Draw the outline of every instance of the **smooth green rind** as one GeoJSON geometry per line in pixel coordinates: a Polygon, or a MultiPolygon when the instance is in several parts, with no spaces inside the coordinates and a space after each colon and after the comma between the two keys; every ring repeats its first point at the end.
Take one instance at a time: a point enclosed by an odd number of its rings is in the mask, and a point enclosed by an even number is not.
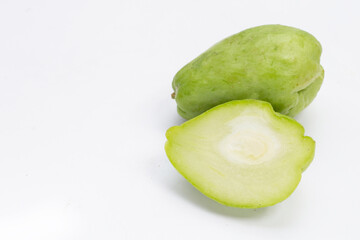
{"type": "Polygon", "coordinates": [[[179,114],[186,119],[190,119],[215,106],[235,99],[257,99],[270,102],[276,111],[293,117],[311,103],[320,88],[325,73],[320,63],[321,45],[312,35],[299,29],[280,25],[265,25],[248,29],[223,40],[212,47],[185,66],[175,75],[172,85],[174,90],[179,114]]]}
{"type": "Polygon", "coordinates": [[[301,178],[301,174],[311,162],[314,156],[315,143],[310,137],[304,136],[304,129],[301,125],[291,118],[275,112],[269,103],[255,100],[236,100],[218,106],[181,125],[170,128],[166,133],[167,141],[165,147],[168,158],[173,165],[192,185],[209,198],[228,206],[244,208],[257,208],[271,206],[286,199],[296,188],[301,178]],[[255,115],[260,117],[264,116],[268,119],[272,127],[282,135],[286,141],[286,151],[281,158],[257,165],[250,166],[233,164],[222,158],[216,151],[215,145],[227,131],[226,123],[238,116],[249,113],[248,108],[254,109],[255,115]]]}

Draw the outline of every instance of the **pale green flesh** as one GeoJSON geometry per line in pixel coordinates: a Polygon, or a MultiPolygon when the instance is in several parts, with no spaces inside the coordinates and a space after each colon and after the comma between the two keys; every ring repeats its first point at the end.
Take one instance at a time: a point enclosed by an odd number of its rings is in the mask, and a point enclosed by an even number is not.
{"type": "Polygon", "coordinates": [[[311,103],[319,90],[324,76],[324,71],[320,63],[320,58],[322,49],[320,43],[310,34],[299,29],[280,25],[266,25],[248,29],[225,39],[216,44],[182,68],[175,76],[173,80],[174,97],[178,106],[178,113],[186,119],[190,119],[217,105],[233,100],[248,99],[257,99],[270,102],[276,111],[289,116],[294,116],[311,103]]]}
{"type": "Polygon", "coordinates": [[[302,171],[307,167],[313,158],[315,145],[314,141],[309,137],[304,137],[304,129],[295,120],[274,112],[270,104],[256,100],[235,100],[216,107],[180,126],[170,128],[167,132],[166,152],[171,162],[178,171],[203,194],[225,205],[246,208],[257,208],[273,205],[285,199],[294,191],[300,180],[302,171]]]}

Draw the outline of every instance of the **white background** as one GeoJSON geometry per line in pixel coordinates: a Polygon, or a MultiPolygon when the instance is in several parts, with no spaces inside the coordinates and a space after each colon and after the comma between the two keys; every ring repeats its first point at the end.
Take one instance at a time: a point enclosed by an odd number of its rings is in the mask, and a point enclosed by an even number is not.
{"type": "Polygon", "coordinates": [[[247,239],[360,239],[359,219],[360,211],[360,99],[359,95],[360,83],[360,18],[358,1],[292,1],[286,0],[250,1],[144,1],[83,1],[0,0],[0,240],[28,240],[157,239],[247,239]],[[163,149],[166,129],[183,121],[176,113],[176,103],[170,98],[172,77],[184,65],[219,40],[250,27],[271,23],[278,23],[303,29],[311,33],[322,43],[323,51],[321,62],[325,69],[325,78],[323,86],[314,102],[296,118],[317,142],[316,156],[312,164],[304,174],[300,185],[290,198],[275,206],[256,210],[225,207],[205,197],[184,180],[169,163],[163,149]]]}

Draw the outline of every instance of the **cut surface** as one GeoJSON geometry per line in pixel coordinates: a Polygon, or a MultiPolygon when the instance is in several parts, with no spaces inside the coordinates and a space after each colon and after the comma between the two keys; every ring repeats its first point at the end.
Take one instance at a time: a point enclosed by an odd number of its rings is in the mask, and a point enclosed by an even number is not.
{"type": "Polygon", "coordinates": [[[236,100],[218,106],[179,126],[173,127],[168,130],[166,135],[168,140],[165,147],[166,153],[174,167],[191,183],[200,191],[207,196],[223,204],[230,206],[248,208],[255,208],[273,205],[285,199],[294,191],[300,180],[302,171],[308,166],[314,155],[315,142],[309,137],[305,137],[303,127],[293,119],[274,112],[270,104],[262,101],[254,100],[236,100]]]}

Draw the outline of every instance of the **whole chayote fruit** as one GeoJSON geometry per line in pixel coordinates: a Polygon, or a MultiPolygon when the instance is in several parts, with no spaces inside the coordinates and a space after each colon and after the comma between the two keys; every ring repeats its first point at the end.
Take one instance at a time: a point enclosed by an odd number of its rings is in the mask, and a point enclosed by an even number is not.
{"type": "Polygon", "coordinates": [[[217,105],[233,100],[248,99],[257,99],[269,102],[277,112],[293,117],[311,103],[321,86],[324,76],[324,71],[320,63],[320,57],[322,50],[320,43],[311,34],[296,28],[280,25],[265,25],[248,29],[227,38],[213,46],[181,69],[175,76],[172,84],[174,91],[172,97],[176,99],[179,114],[186,119],[190,119],[217,105]]]}

